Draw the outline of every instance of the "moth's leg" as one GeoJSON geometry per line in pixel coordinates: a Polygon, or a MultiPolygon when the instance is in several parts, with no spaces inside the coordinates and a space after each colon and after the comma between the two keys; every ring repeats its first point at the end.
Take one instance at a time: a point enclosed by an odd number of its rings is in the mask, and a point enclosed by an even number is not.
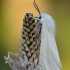
{"type": "Polygon", "coordinates": [[[41,34],[42,24],[40,24],[40,26],[38,38],[41,43],[41,34]]]}

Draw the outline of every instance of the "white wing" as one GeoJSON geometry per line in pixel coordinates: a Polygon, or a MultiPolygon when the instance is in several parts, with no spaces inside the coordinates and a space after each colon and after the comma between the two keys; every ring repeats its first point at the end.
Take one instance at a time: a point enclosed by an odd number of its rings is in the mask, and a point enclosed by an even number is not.
{"type": "Polygon", "coordinates": [[[59,56],[57,48],[55,39],[54,35],[50,32],[45,24],[43,24],[42,27],[41,36],[41,40],[40,53],[40,59],[39,57],[40,61],[39,62],[40,66],[40,70],[61,70],[62,69],[59,56]]]}

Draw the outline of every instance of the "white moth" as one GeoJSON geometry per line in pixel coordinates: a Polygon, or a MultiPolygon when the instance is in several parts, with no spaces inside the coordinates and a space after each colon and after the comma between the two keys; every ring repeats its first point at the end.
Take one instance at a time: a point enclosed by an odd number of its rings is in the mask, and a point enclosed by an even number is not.
{"type": "MultiPolygon", "coordinates": [[[[41,24],[42,25],[41,30],[41,34],[39,35],[40,37],[41,42],[40,47],[40,53],[39,60],[40,70],[61,70],[62,68],[59,56],[57,47],[55,39],[55,26],[56,28],[55,23],[53,19],[50,15],[44,13],[40,13],[40,11],[38,7],[35,2],[35,0],[34,1],[34,6],[38,11],[40,15],[38,16],[40,17],[33,17],[34,19],[39,20],[39,24],[41,24]]],[[[39,28],[38,33],[40,30],[39,28]]]]}
{"type": "Polygon", "coordinates": [[[40,65],[41,69],[39,70],[61,70],[62,68],[60,61],[59,55],[58,52],[56,43],[55,38],[55,23],[51,16],[47,14],[43,13],[41,15],[41,19],[38,21],[42,24],[41,35],[41,40],[40,53],[40,59],[39,63],[41,66],[40,65]]]}

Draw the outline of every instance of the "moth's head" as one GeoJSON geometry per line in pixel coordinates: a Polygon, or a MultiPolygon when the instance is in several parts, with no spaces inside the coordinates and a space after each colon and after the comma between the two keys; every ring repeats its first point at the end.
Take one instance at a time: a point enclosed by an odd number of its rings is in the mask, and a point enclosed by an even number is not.
{"type": "Polygon", "coordinates": [[[41,13],[38,17],[38,19],[37,20],[42,24],[47,21],[48,15],[49,14],[41,13]]]}

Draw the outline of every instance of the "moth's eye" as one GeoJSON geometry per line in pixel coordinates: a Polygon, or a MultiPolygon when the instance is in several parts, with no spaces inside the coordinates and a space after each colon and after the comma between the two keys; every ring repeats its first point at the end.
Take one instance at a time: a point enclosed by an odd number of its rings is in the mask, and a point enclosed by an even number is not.
{"type": "Polygon", "coordinates": [[[38,18],[41,19],[41,16],[38,18]]]}

